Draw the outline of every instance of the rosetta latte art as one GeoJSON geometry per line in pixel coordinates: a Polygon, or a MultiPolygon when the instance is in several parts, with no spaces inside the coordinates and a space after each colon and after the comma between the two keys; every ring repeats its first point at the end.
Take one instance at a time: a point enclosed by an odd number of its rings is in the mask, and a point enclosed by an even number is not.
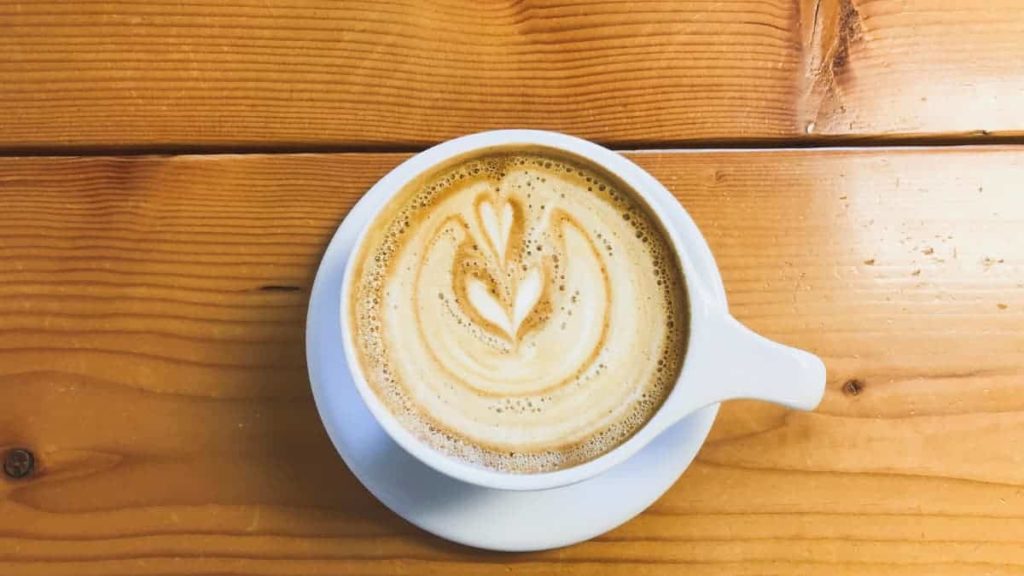
{"type": "MultiPolygon", "coordinates": [[[[524,274],[514,276],[512,287],[502,286],[498,289],[488,285],[487,280],[474,276],[467,277],[465,286],[466,300],[480,319],[500,329],[508,337],[514,340],[518,338],[519,329],[542,295],[543,276],[539,265],[524,266],[524,274]],[[511,294],[510,302],[502,302],[499,294],[511,294]]],[[[485,198],[477,203],[478,230],[483,232],[483,238],[474,238],[474,245],[486,244],[489,255],[489,267],[496,267],[497,277],[507,276],[505,269],[508,263],[509,239],[513,225],[515,212],[511,202],[505,201],[496,210],[492,200],[485,198]]]]}
{"type": "Polygon", "coordinates": [[[682,273],[664,235],[638,201],[591,170],[563,159],[530,153],[504,153],[466,161],[399,195],[381,216],[358,256],[350,312],[361,362],[371,387],[406,428],[441,452],[496,470],[524,473],[560,469],[597,457],[627,439],[655,413],[677,378],[685,350],[688,321],[682,273]]]}

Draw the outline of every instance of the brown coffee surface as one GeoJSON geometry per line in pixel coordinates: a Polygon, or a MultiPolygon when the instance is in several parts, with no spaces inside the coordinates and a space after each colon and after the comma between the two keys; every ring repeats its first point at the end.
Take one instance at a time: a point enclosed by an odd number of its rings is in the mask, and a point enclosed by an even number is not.
{"type": "Polygon", "coordinates": [[[361,367],[373,391],[408,430],[434,448],[453,457],[502,472],[529,473],[562,469],[596,458],[624,442],[651,418],[676,383],[685,354],[689,324],[685,286],[679,262],[663,229],[635,193],[582,162],[538,151],[494,151],[444,168],[401,191],[376,219],[357,256],[347,309],[361,367]]]}

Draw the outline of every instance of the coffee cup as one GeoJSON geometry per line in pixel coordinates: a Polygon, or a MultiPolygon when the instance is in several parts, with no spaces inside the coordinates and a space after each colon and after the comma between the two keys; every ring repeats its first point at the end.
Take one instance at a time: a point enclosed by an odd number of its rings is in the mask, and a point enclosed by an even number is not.
{"type": "MultiPolygon", "coordinates": [[[[660,404],[646,420],[615,446],[589,459],[566,467],[540,471],[502,470],[461,459],[427,441],[408,426],[370,382],[360,349],[360,332],[350,311],[356,290],[360,257],[351,257],[346,265],[340,298],[342,346],[355,387],[374,418],[395,442],[423,463],[448,476],[474,485],[507,490],[539,490],[572,484],[593,477],[628,459],[668,428],[701,408],[724,401],[743,398],[763,400],[807,411],[818,405],[824,392],[825,370],[821,360],[809,353],[760,337],[733,318],[721,300],[708,293],[704,282],[682,281],[689,314],[682,364],[660,404]]],[[[704,241],[681,205],[657,180],[627,158],[591,142],[559,133],[530,130],[500,130],[469,135],[440,144],[405,161],[378,182],[362,202],[373,202],[369,222],[357,239],[352,253],[359,256],[373,231],[386,223],[379,220],[392,198],[421,182],[441,166],[482,155],[524,150],[568,158],[609,176],[644,205],[646,214],[654,221],[684,279],[697,279],[695,260],[704,241]]],[[[507,229],[499,210],[489,204],[483,206],[481,229],[507,229]]],[[[496,314],[492,323],[510,334],[510,321],[496,314]]]]}

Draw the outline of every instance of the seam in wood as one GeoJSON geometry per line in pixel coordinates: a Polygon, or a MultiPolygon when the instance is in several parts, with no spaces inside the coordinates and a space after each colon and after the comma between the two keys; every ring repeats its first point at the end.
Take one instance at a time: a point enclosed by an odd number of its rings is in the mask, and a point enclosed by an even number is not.
{"type": "MultiPolygon", "coordinates": [[[[624,142],[595,140],[598,144],[623,152],[686,150],[711,152],[736,150],[749,151],[790,149],[794,150],[836,148],[932,148],[936,147],[1024,145],[1024,130],[991,131],[987,130],[973,130],[964,132],[933,134],[895,134],[891,135],[821,134],[800,138],[758,139],[716,139],[637,141],[624,142]]],[[[236,145],[172,145],[111,147],[107,146],[45,147],[0,147],[0,158],[109,158],[128,157],[171,158],[187,156],[298,155],[356,154],[409,155],[423,151],[439,142],[432,142],[428,145],[398,143],[386,146],[365,146],[354,144],[281,146],[244,144],[236,145]]],[[[807,114],[802,111],[796,120],[802,123],[807,114]]],[[[816,110],[810,117],[818,118],[816,110]]]]}

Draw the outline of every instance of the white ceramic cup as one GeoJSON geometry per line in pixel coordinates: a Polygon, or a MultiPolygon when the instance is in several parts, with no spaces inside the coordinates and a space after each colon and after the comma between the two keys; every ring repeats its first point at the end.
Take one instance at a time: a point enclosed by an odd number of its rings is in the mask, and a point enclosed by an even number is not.
{"type": "Polygon", "coordinates": [[[487,149],[528,147],[546,149],[583,160],[620,179],[650,207],[666,231],[677,254],[686,278],[695,278],[694,258],[704,241],[678,201],[651,175],[622,155],[582,139],[558,133],[532,130],[499,130],[468,135],[439,144],[407,160],[384,176],[360,202],[373,202],[370,211],[374,216],[360,233],[344,273],[341,296],[341,329],[344,351],[354,383],[370,411],[383,428],[401,447],[430,467],[453,478],[485,487],[513,490],[540,490],[571,484],[595,476],[632,456],[666,429],[701,408],[726,400],[744,398],[764,400],[807,411],[818,405],[824,392],[825,370],[822,361],[810,353],[771,341],[747,329],[731,316],[721,300],[708,295],[700,282],[686,282],[690,311],[689,341],[682,370],[675,386],[654,416],[626,442],[596,458],[566,469],[539,473],[505,473],[464,462],[435,450],[404,428],[368,385],[355,349],[348,313],[353,269],[369,228],[384,224],[375,220],[380,210],[411,181],[455,160],[487,149]]]}

